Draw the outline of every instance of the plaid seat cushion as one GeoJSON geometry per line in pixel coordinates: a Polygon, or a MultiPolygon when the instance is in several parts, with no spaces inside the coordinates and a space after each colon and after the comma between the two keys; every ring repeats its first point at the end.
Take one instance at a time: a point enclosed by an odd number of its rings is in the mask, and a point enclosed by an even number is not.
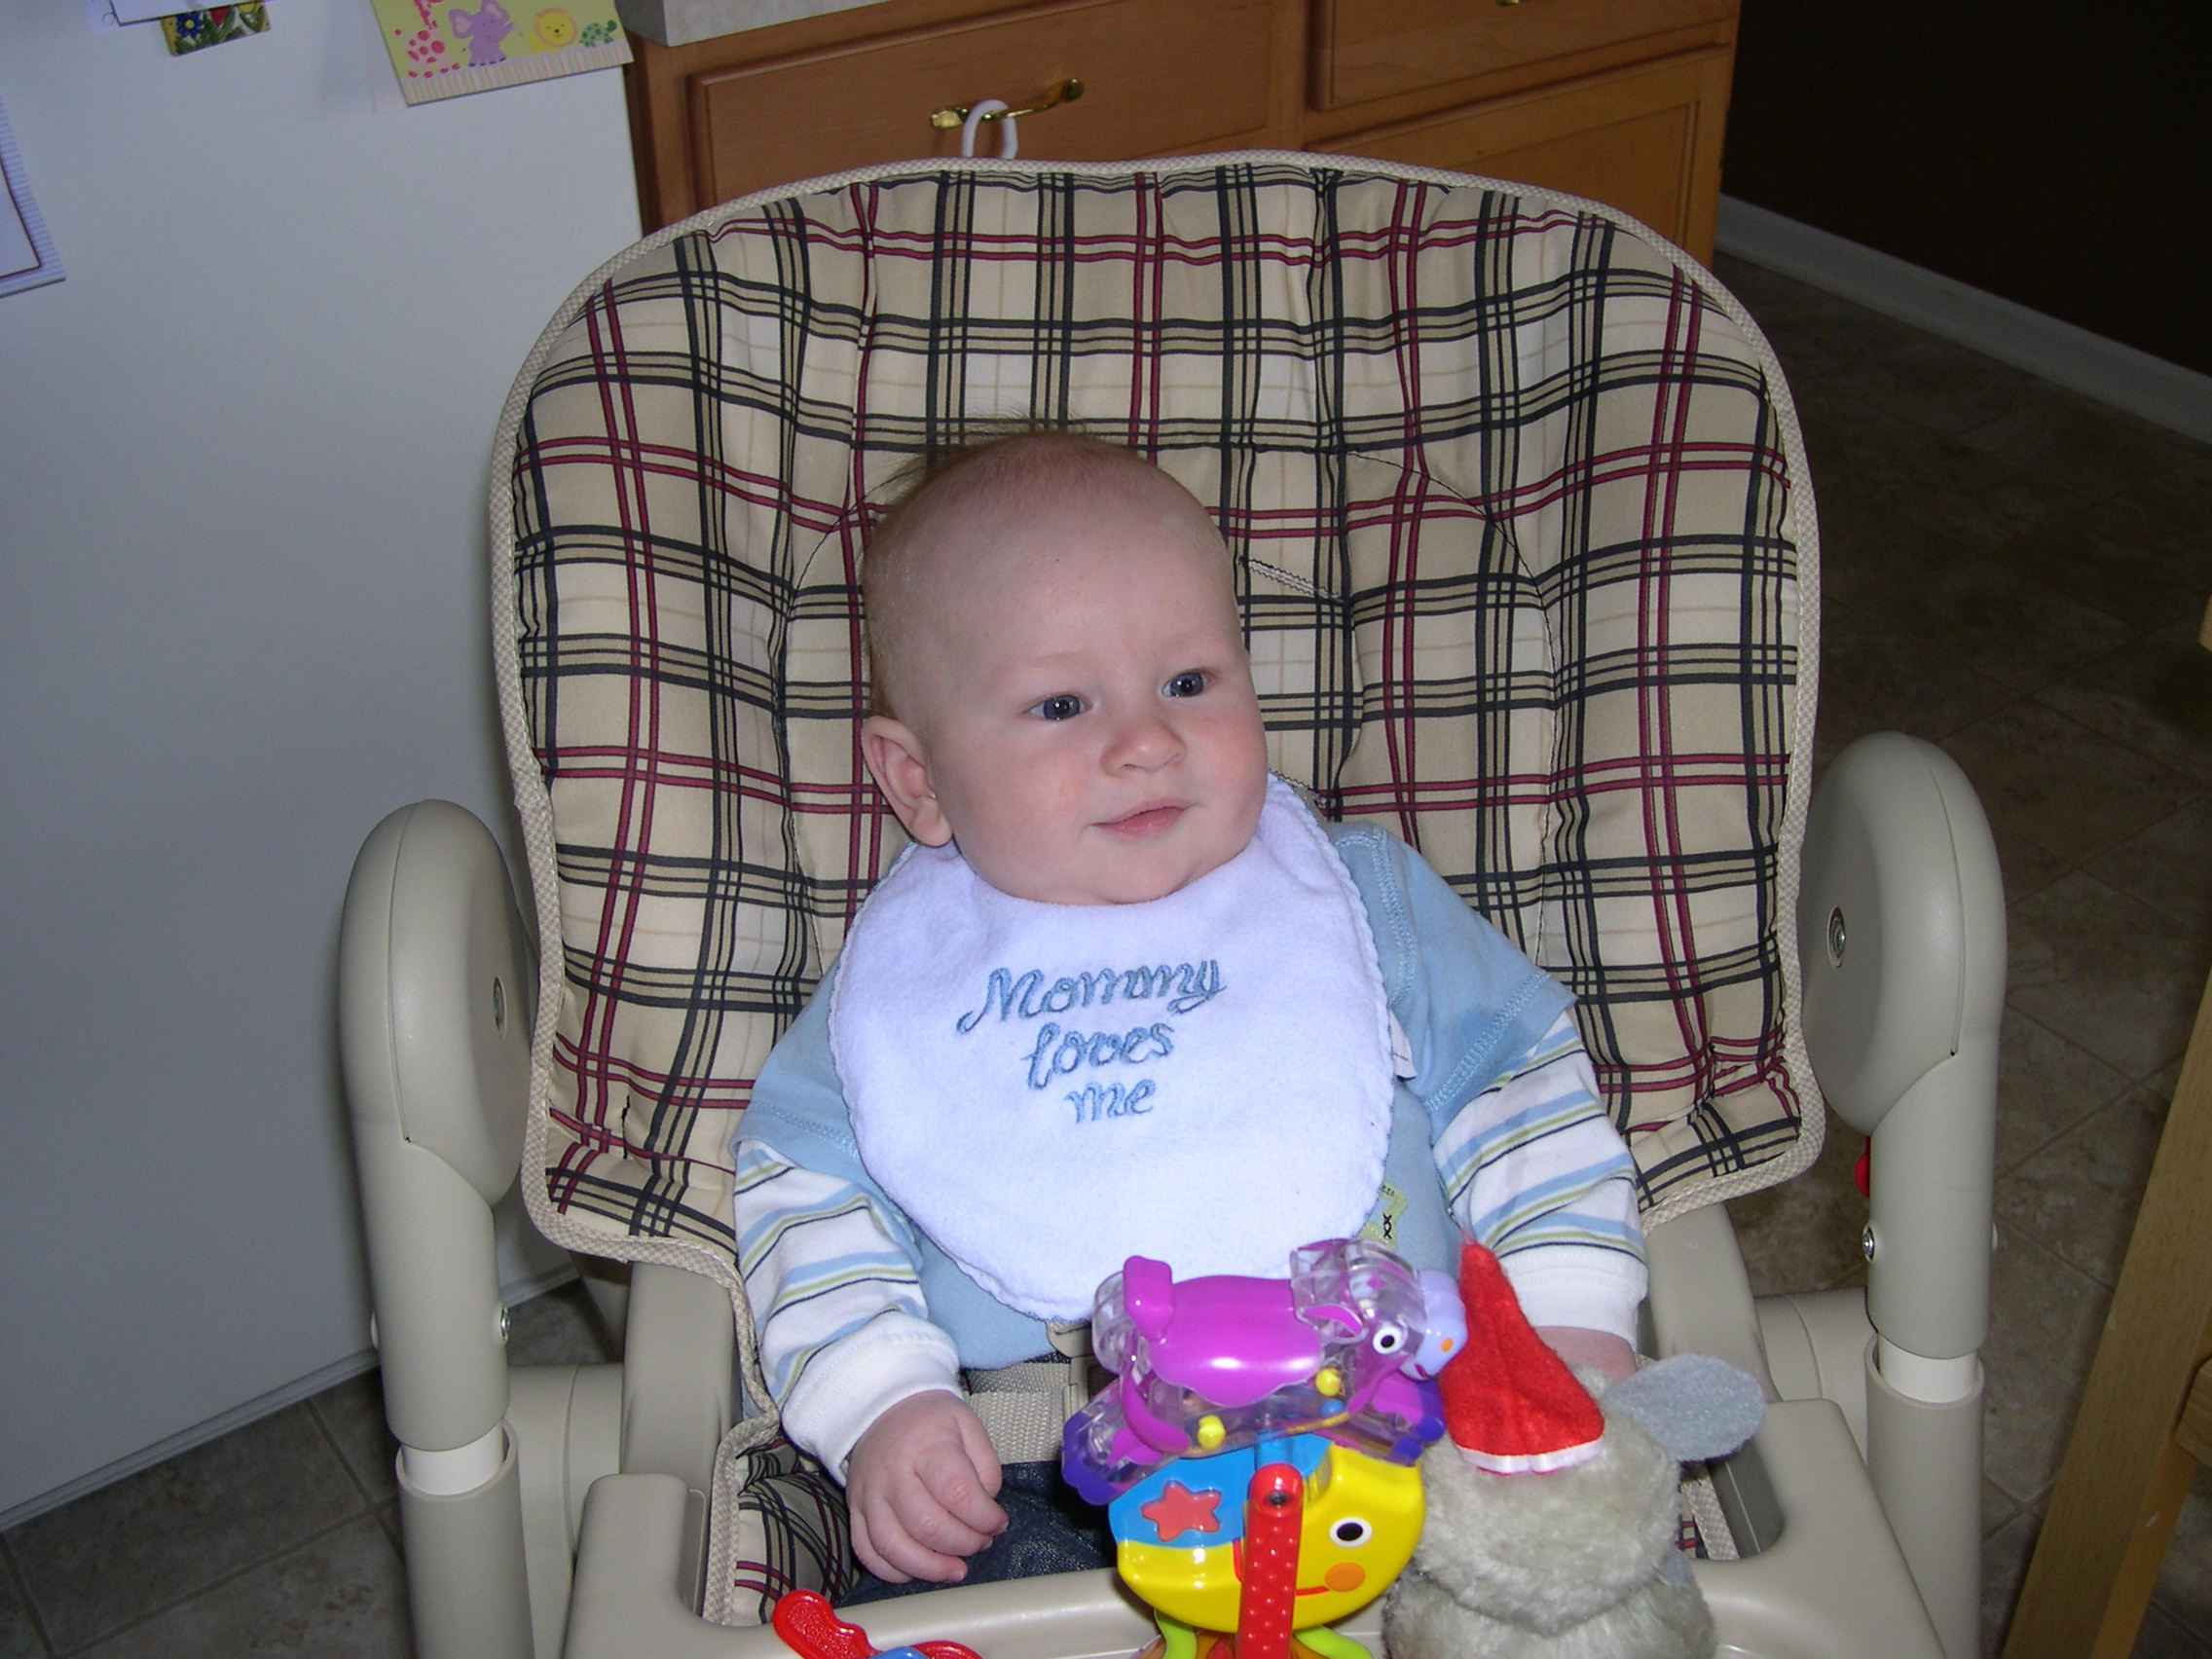
{"type": "Polygon", "coordinates": [[[527,1180],[541,1226],[577,1248],[730,1270],[728,1144],[762,1058],[809,994],[900,834],[864,774],[855,727],[865,700],[858,570],[889,478],[916,452],[1009,416],[1072,424],[1152,455],[1214,511],[1234,555],[1274,762],[1331,813],[1382,821],[1571,990],[1604,1088],[1636,1156],[1648,1219],[1770,1183],[1811,1161],[1821,1119],[1793,1011],[1795,857],[1809,783],[1812,518],[1795,421],[1772,354],[1738,306],[1685,260],[1594,205],[1411,167],[1254,154],[1124,166],[987,163],[874,170],[729,204],[645,241],[586,284],[549,329],[510,402],[495,553],[500,682],[546,959],[527,1180]]]}
{"type": "Polygon", "coordinates": [[[778,1434],[762,1441],[739,1427],[718,1451],[713,1477],[712,1523],[701,1611],[713,1622],[731,1626],[766,1623],[778,1599],[795,1590],[813,1590],[838,1602],[859,1581],[860,1569],[852,1548],[844,1493],[838,1483],[778,1434]]]}

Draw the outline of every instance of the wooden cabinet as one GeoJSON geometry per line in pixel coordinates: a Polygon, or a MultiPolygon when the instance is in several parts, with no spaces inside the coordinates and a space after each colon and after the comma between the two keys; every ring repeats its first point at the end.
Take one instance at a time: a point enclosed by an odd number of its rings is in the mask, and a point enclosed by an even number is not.
{"type": "MultiPolygon", "coordinates": [[[[1021,155],[1067,160],[1113,159],[1249,147],[1307,148],[1485,173],[1594,197],[1623,208],[1709,259],[1736,21],[1736,0],[1064,0],[1018,6],[999,0],[885,0],[671,48],[639,36],[628,81],[645,223],[654,227],[753,190],[843,167],[958,152],[959,132],[931,127],[932,111],[997,95],[1019,106],[1070,76],[1082,79],[1082,96],[1017,124],[1021,155]]],[[[977,148],[996,154],[994,129],[977,148]]]]}
{"type": "Polygon", "coordinates": [[[694,141],[707,203],[825,170],[921,154],[958,153],[958,132],[933,130],[926,120],[935,108],[974,100],[977,87],[1020,89],[1009,97],[1027,97],[1072,76],[1085,82],[1085,93],[1017,128],[1023,141],[1048,146],[1031,152],[1070,160],[1111,159],[1206,146],[1266,129],[1268,112],[1267,61],[1271,18],[1268,0],[1230,0],[1202,7],[1178,0],[1074,0],[699,74],[693,78],[694,141]],[[1219,65],[1203,101],[1192,99],[1180,66],[1196,61],[1219,65]],[[828,118],[808,121],[782,112],[824,111],[828,118]]]}
{"type": "Polygon", "coordinates": [[[1652,55],[1640,46],[1651,36],[1733,24],[1735,0],[1518,0],[1510,5],[1469,0],[1323,0],[1316,13],[1313,108],[1328,110],[1502,71],[1545,65],[1585,54],[1626,48],[1640,57],[1652,55]]]}
{"type": "Polygon", "coordinates": [[[1677,55],[1452,110],[1335,140],[1328,146],[1340,152],[1497,176],[1586,196],[1619,206],[1710,261],[1718,192],[1721,129],[1729,87],[1732,53],[1720,48],[1677,55]]]}

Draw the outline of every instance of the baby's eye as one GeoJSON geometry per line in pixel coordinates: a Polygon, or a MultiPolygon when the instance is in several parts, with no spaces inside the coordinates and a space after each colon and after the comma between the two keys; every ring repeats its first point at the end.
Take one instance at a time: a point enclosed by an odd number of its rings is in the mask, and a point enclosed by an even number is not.
{"type": "Polygon", "coordinates": [[[1048,698],[1032,708],[1029,712],[1041,719],[1052,721],[1059,721],[1074,719],[1084,711],[1084,699],[1074,694],[1059,694],[1048,698]]]}
{"type": "Polygon", "coordinates": [[[1170,697],[1194,697],[1203,692],[1209,680],[1203,670],[1189,670],[1179,674],[1168,681],[1163,687],[1163,695],[1170,697]]]}

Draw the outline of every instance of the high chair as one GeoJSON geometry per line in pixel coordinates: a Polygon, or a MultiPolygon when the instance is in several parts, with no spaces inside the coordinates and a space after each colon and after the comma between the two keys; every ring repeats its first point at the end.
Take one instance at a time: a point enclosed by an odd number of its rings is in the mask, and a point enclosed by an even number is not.
{"type": "MultiPolygon", "coordinates": [[[[1742,307],[1684,254],[1602,205],[1476,178],[1344,158],[1255,152],[1134,164],[930,163],[838,175],[741,199],[654,235],[596,272],[555,315],[523,367],[498,430],[492,522],[496,675],[529,868],[527,926],[489,830],[444,802],[402,808],[370,835],[352,874],[342,940],[342,1029],[418,1650],[423,1659],[781,1654],[761,1616],[779,1591],[842,1583],[851,1567],[835,1486],[775,1436],[732,1249],[729,1145],[760,1060],[813,987],[900,836],[859,761],[861,550],[891,474],[923,448],[1008,416],[1073,424],[1151,455],[1213,510],[1233,554],[1274,765],[1328,813],[1384,824],[1578,996],[1583,1034],[1639,1166],[1651,1269],[1646,1349],[1718,1353],[1758,1378],[1771,1403],[1752,1445],[1686,1488],[1708,1557],[1694,1563],[1729,1652],[1796,1659],[1968,1657],[1977,1649],[1979,1432],[2003,910],[1989,830],[1963,774],[1932,746],[1890,734],[1855,745],[1812,791],[1820,556],[1802,439],[1777,359],[1742,307]],[[1798,1173],[1820,1151],[1825,1098],[1873,1139],[1867,1290],[1753,1299],[1722,1201],[1798,1173]],[[535,1225],[560,1245],[631,1265],[621,1365],[508,1370],[489,1211],[518,1172],[535,1225]]],[[[1105,1572],[924,1594],[866,1610],[877,1645],[951,1637],[995,1659],[1127,1654],[1150,1627],[1105,1572]]]]}

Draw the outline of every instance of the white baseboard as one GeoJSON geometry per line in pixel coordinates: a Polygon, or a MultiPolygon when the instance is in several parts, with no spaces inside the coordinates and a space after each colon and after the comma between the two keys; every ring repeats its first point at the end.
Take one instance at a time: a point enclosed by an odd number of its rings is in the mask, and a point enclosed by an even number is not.
{"type": "MultiPolygon", "coordinates": [[[[129,1455],[0,1512],[1,1532],[71,1501],[280,1411],[376,1368],[379,1359],[374,1347],[365,1348],[129,1455]]],[[[565,1284],[577,1276],[572,1261],[564,1260],[563,1265],[500,1286],[502,1304],[510,1308],[565,1284]]]]}
{"type": "Polygon", "coordinates": [[[1716,245],[1724,252],[1824,289],[2198,440],[2212,442],[2212,378],[1825,231],[1726,195],[1719,202],[1716,245]]]}

